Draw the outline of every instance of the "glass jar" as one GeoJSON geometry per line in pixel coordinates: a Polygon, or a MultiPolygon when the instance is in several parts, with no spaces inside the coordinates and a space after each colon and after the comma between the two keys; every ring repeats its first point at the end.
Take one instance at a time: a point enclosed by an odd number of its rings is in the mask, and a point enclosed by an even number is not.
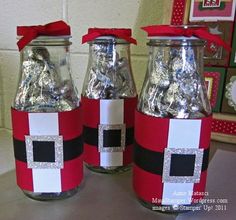
{"type": "MultiPolygon", "coordinates": [[[[149,209],[166,212],[178,212],[192,210],[192,206],[199,203],[200,199],[204,197],[205,193],[206,176],[209,150],[211,125],[211,109],[204,82],[203,73],[203,56],[204,40],[194,37],[174,36],[155,36],[151,35],[147,44],[149,47],[149,59],[145,78],[139,100],[135,116],[135,140],[134,157],[133,186],[137,196],[141,203],[149,209]]],[[[179,27],[184,29],[189,27],[179,27]]]]}
{"type": "Polygon", "coordinates": [[[14,150],[16,161],[16,166],[17,184],[29,198],[40,200],[52,200],[66,198],[76,193],[83,177],[83,165],[82,154],[83,150],[82,141],[82,122],[78,96],[71,77],[70,57],[69,46],[71,45],[70,36],[40,36],[34,39],[21,50],[20,55],[20,76],[17,90],[12,109],[12,124],[13,130],[14,150]]]}
{"type": "Polygon", "coordinates": [[[131,29],[101,29],[95,28],[89,29],[89,33],[99,31],[106,31],[106,37],[101,32],[99,37],[89,41],[89,58],[87,70],[83,86],[82,95],[84,134],[84,142],[85,162],[87,167],[92,171],[104,173],[113,173],[122,172],[128,170],[132,162],[134,116],[133,112],[136,107],[137,101],[137,94],[130,63],[130,43],[126,40],[109,33],[111,31],[122,31],[129,36],[131,36],[131,29]]]}

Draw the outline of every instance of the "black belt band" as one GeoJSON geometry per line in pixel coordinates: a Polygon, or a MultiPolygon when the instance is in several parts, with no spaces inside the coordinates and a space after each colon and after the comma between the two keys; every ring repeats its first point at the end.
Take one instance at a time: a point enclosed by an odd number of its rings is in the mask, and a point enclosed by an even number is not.
{"type": "MultiPolygon", "coordinates": [[[[164,153],[149,150],[145,148],[144,148],[137,143],[135,141],[134,148],[134,163],[142,169],[148,172],[162,176],[163,171],[164,153]]],[[[203,157],[202,171],[203,171],[207,170],[208,166],[209,154],[209,148],[204,150],[203,157]]]]}
{"type": "MultiPolygon", "coordinates": [[[[83,133],[84,143],[94,146],[98,147],[98,130],[97,128],[93,128],[84,126],[83,129],[83,133]]],[[[126,132],[125,143],[126,146],[130,145],[134,143],[134,128],[132,127],[130,128],[126,128],[126,132]]]]}
{"type": "MultiPolygon", "coordinates": [[[[71,140],[63,141],[63,157],[64,161],[68,161],[76,158],[82,154],[83,152],[83,143],[82,136],[80,136],[71,140]]],[[[20,161],[27,162],[26,152],[26,148],[25,141],[18,140],[14,138],[13,139],[14,151],[15,159],[16,159],[20,161]]]]}

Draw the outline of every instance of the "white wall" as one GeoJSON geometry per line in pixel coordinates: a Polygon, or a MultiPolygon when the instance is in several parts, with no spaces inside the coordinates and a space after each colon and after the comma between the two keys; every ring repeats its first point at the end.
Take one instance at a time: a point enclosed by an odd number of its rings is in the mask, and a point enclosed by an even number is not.
{"type": "Polygon", "coordinates": [[[138,90],[140,90],[146,69],[147,53],[145,34],[139,27],[152,24],[160,24],[164,21],[168,20],[169,13],[164,9],[168,1],[162,0],[67,0],[0,0],[0,127],[11,128],[10,115],[10,107],[14,96],[18,78],[19,66],[19,53],[16,46],[16,25],[28,25],[43,24],[62,19],[63,7],[67,1],[68,7],[68,21],[72,28],[73,44],[71,48],[71,56],[73,77],[80,92],[84,76],[86,70],[88,54],[88,45],[81,45],[81,36],[86,33],[89,27],[119,27],[132,28],[134,37],[138,40],[138,46],[132,46],[132,67],[138,90]]]}

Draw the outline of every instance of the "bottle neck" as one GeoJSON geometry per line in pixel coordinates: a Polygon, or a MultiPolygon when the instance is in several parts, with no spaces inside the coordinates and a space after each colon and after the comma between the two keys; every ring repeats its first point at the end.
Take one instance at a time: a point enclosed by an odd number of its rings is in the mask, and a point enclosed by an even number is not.
{"type": "Polygon", "coordinates": [[[70,54],[70,50],[68,45],[66,46],[47,46],[37,45],[33,44],[35,45],[29,45],[24,48],[21,52],[21,62],[23,62],[27,60],[32,59],[36,61],[48,62],[52,62],[55,65],[60,66],[63,62],[63,65],[70,65],[69,61],[70,54]]]}
{"type": "Polygon", "coordinates": [[[21,52],[21,62],[23,63],[24,61],[31,60],[37,62],[41,62],[50,64],[50,63],[57,67],[56,68],[60,69],[61,66],[66,67],[67,71],[66,70],[64,74],[69,74],[70,72],[70,48],[71,43],[69,40],[70,36],[56,36],[58,37],[50,36],[40,36],[35,39],[28,44],[21,52]]]}

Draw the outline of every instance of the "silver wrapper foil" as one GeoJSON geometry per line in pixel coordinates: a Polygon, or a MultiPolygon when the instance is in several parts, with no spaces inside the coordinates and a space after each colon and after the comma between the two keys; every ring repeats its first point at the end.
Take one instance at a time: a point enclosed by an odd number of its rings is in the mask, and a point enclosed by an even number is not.
{"type": "Polygon", "coordinates": [[[156,51],[153,61],[149,63],[149,76],[145,80],[138,107],[139,111],[149,115],[157,117],[180,118],[200,118],[210,114],[212,112],[207,98],[203,80],[200,75],[194,48],[189,46],[187,47],[159,47],[156,51]]]}
{"type": "Polygon", "coordinates": [[[117,99],[127,97],[132,97],[136,96],[136,90],[135,86],[133,82],[132,75],[130,71],[130,65],[126,57],[120,57],[116,50],[116,45],[112,43],[110,44],[95,44],[91,45],[92,52],[92,60],[87,73],[87,83],[86,87],[83,91],[83,96],[94,99],[117,99]]]}
{"type": "MultiPolygon", "coordinates": [[[[45,47],[32,47],[32,49],[28,49],[25,53],[27,53],[27,58],[22,62],[21,71],[22,72],[21,81],[18,88],[14,104],[15,108],[22,111],[37,112],[49,112],[68,111],[73,109],[77,106],[78,100],[76,95],[71,80],[63,80],[57,69],[55,64],[50,61],[50,55],[48,51],[45,47]]],[[[63,61],[60,65],[67,65],[63,61]]]]}

